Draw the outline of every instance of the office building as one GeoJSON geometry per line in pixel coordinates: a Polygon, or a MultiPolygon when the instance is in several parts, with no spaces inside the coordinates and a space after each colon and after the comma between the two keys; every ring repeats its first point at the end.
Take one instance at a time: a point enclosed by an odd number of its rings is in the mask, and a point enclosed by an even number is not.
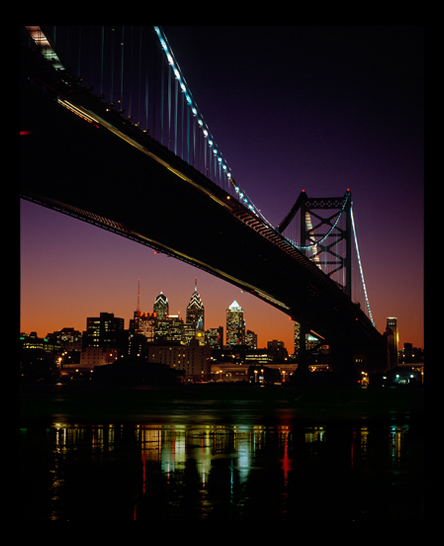
{"type": "Polygon", "coordinates": [[[387,317],[386,327],[387,351],[387,360],[388,368],[391,369],[398,365],[398,350],[399,338],[397,317],[387,317]]]}
{"type": "Polygon", "coordinates": [[[163,319],[157,319],[154,341],[157,343],[170,343],[179,344],[183,343],[184,327],[183,319],[178,315],[168,315],[163,319]]]}
{"type": "Polygon", "coordinates": [[[134,334],[139,334],[145,337],[147,342],[153,342],[155,338],[155,332],[157,321],[157,315],[158,314],[154,313],[135,311],[134,314],[134,318],[130,322],[130,332],[134,334]]]}
{"type": "Polygon", "coordinates": [[[226,345],[229,346],[241,345],[245,344],[245,324],[243,316],[243,309],[239,305],[235,299],[226,312],[226,345]]]}
{"type": "Polygon", "coordinates": [[[108,313],[102,312],[99,317],[87,317],[87,327],[83,339],[83,347],[99,347],[103,348],[114,347],[119,347],[122,343],[124,336],[124,319],[115,317],[113,313],[108,313]]]}
{"type": "Polygon", "coordinates": [[[211,328],[205,331],[205,340],[206,344],[215,349],[223,349],[223,327],[219,326],[218,328],[211,328]]]}
{"type": "Polygon", "coordinates": [[[169,313],[169,309],[168,298],[161,292],[156,298],[154,303],[153,310],[154,313],[157,313],[157,316],[158,320],[164,320],[169,313]]]}
{"type": "Polygon", "coordinates": [[[245,334],[245,345],[251,349],[257,349],[257,335],[254,331],[250,330],[247,330],[245,334]]]}
{"type": "Polygon", "coordinates": [[[197,290],[197,277],[195,280],[195,288],[187,307],[186,316],[186,322],[184,330],[184,340],[185,344],[189,344],[198,334],[198,338],[202,338],[202,331],[204,337],[204,306],[200,295],[197,290]]]}

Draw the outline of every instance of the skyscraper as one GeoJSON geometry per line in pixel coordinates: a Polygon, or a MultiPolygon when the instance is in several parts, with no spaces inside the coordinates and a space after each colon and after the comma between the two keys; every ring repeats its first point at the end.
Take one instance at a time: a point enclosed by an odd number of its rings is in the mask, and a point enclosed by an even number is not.
{"type": "Polygon", "coordinates": [[[157,313],[157,316],[158,320],[165,320],[166,317],[169,313],[169,308],[168,299],[162,292],[156,297],[153,308],[154,313],[157,313]]]}
{"type": "Polygon", "coordinates": [[[387,352],[388,366],[390,370],[398,365],[398,349],[399,337],[398,328],[397,317],[387,317],[386,328],[387,348],[387,352]]]}
{"type": "Polygon", "coordinates": [[[187,309],[186,324],[192,324],[194,328],[197,328],[197,324],[200,318],[202,319],[202,325],[204,328],[204,306],[201,298],[197,290],[197,277],[195,280],[195,289],[192,295],[189,303],[187,309]]]}
{"type": "Polygon", "coordinates": [[[243,309],[239,305],[235,299],[227,310],[226,315],[226,342],[227,346],[242,345],[245,343],[245,323],[243,317],[243,309]]]}

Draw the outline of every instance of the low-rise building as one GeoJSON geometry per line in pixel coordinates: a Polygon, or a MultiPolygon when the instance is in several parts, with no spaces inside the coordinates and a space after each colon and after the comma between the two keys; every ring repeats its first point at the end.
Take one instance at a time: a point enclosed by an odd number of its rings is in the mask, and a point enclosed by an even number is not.
{"type": "Polygon", "coordinates": [[[154,363],[165,364],[174,369],[185,371],[185,381],[207,381],[210,372],[211,348],[207,346],[202,346],[195,342],[190,345],[162,346],[153,345],[148,347],[148,361],[154,363]]]}

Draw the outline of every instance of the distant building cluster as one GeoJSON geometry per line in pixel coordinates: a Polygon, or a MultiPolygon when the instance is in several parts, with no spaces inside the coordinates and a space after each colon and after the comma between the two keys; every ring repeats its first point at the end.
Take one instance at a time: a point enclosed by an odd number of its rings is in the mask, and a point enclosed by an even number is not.
{"type": "Polygon", "coordinates": [[[167,296],[161,292],[155,299],[152,312],[141,312],[138,304],[127,330],[124,326],[124,319],[115,317],[113,313],[101,312],[97,317],[86,317],[86,331],[81,332],[72,328],[66,328],[49,334],[44,338],[39,338],[36,332],[20,335],[22,377],[32,380],[43,380],[56,375],[62,380],[84,379],[93,375],[95,368],[123,361],[140,361],[145,363],[160,364],[181,372],[181,381],[226,381],[249,380],[248,367],[253,366],[274,366],[278,371],[277,376],[284,380],[294,370],[295,362],[288,354],[283,341],[274,340],[268,343],[267,349],[257,349],[257,333],[245,328],[244,311],[235,300],[226,310],[225,343],[223,326],[205,328],[205,309],[195,281],[195,288],[187,307],[185,320],[178,314],[171,314],[167,296]]]}

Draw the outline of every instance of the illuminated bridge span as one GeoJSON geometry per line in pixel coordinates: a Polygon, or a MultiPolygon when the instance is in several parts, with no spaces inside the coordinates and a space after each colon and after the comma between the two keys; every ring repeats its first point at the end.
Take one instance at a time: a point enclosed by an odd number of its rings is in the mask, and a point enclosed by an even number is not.
{"type": "Polygon", "coordinates": [[[165,36],[159,27],[29,27],[21,29],[21,132],[20,191],[21,197],[89,222],[190,263],[247,291],[280,309],[301,325],[301,332],[313,332],[330,345],[333,366],[339,369],[350,366],[357,360],[369,371],[385,367],[383,339],[373,325],[357,243],[350,191],[338,198],[310,198],[303,190],[292,209],[279,226],[273,227],[261,214],[239,185],[196,103],[165,36]],[[352,269],[355,261],[358,265],[364,297],[362,307],[352,301],[352,269]]]}

